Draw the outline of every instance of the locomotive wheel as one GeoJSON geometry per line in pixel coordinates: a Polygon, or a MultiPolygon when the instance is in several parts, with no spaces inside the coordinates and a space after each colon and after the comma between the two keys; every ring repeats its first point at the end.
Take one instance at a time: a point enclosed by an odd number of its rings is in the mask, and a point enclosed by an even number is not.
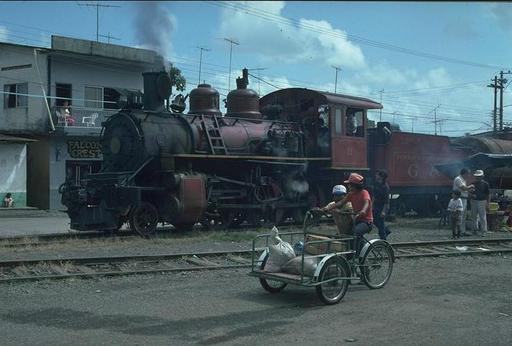
{"type": "Polygon", "coordinates": [[[266,228],[274,226],[277,226],[281,224],[283,220],[285,210],[281,208],[271,209],[269,208],[265,213],[265,220],[262,226],[266,228]]]}
{"type": "Polygon", "coordinates": [[[147,202],[143,202],[131,212],[129,222],[131,228],[144,237],[149,237],[155,234],[158,221],[158,211],[152,204],[147,202]]]}
{"type": "Polygon", "coordinates": [[[178,231],[189,232],[193,230],[195,223],[182,223],[178,224],[173,224],[178,231]]]}

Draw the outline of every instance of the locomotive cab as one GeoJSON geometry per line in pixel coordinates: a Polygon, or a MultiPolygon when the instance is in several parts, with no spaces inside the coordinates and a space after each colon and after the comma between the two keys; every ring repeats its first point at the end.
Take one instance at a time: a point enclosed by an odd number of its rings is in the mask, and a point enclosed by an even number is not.
{"type": "Polygon", "coordinates": [[[340,170],[368,170],[368,164],[366,156],[367,142],[367,109],[381,109],[382,105],[368,99],[306,89],[292,88],[273,92],[260,99],[260,108],[265,117],[279,118],[281,120],[294,121],[299,123],[303,126],[305,134],[306,152],[306,157],[330,158],[330,168],[340,170]]]}

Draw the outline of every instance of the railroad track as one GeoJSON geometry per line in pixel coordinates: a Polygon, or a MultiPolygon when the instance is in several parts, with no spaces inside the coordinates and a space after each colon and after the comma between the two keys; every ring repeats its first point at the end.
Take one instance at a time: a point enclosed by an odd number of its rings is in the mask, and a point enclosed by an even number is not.
{"type": "MultiPolygon", "coordinates": [[[[95,231],[67,233],[59,233],[35,235],[0,237],[0,248],[10,248],[37,247],[69,242],[75,240],[84,240],[127,241],[137,239],[141,239],[140,235],[128,228],[117,232],[109,231],[95,231]]],[[[177,234],[187,235],[189,233],[180,231],[176,232],[173,226],[165,226],[157,229],[154,238],[164,238],[174,236],[177,234]]],[[[243,224],[234,229],[226,230],[235,232],[242,231],[261,230],[261,227],[256,227],[249,224],[243,224]]],[[[298,226],[295,224],[286,224],[278,226],[280,230],[284,230],[298,226]]],[[[320,223],[326,224],[333,223],[328,218],[320,223]]],[[[203,230],[208,233],[205,228],[197,228],[197,230],[203,230]]],[[[216,232],[212,230],[211,232],[216,232]]]]}
{"type": "MultiPolygon", "coordinates": [[[[78,277],[121,276],[125,275],[192,271],[240,268],[248,268],[251,264],[251,250],[242,250],[240,251],[167,254],[107,257],[81,257],[59,258],[47,258],[24,260],[0,261],[0,282],[71,278],[78,277]]],[[[409,258],[443,256],[478,255],[483,255],[512,252],[512,238],[503,238],[501,239],[486,239],[406,242],[392,244],[397,258],[409,258]]]]}

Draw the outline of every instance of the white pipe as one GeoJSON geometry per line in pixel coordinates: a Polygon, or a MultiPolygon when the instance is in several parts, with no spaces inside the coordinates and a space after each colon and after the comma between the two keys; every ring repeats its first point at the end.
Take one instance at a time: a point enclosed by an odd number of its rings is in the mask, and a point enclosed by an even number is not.
{"type": "Polygon", "coordinates": [[[34,54],[35,64],[40,82],[40,84],[44,98],[45,103],[48,113],[48,115],[50,123],[52,130],[52,132],[55,131],[55,127],[53,121],[51,111],[46,97],[46,93],[43,86],[43,83],[40,72],[37,59],[37,49],[34,49],[34,54]]]}

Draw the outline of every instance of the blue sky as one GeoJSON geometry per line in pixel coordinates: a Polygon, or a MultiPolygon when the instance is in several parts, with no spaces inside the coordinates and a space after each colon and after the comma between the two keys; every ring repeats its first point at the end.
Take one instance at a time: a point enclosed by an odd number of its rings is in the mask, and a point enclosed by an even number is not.
{"type": "MultiPolygon", "coordinates": [[[[335,72],[333,65],[341,67],[337,88],[338,92],[380,100],[382,90],[383,120],[398,122],[403,130],[428,133],[434,133],[433,110],[438,104],[437,118],[441,120],[437,133],[452,135],[488,130],[493,99],[492,89],[485,87],[499,70],[512,68],[512,48],[509,43],[512,35],[512,3],[382,2],[234,2],[186,1],[180,2],[99,2],[105,5],[121,6],[99,9],[100,34],[118,37],[111,43],[158,49],[182,70],[188,81],[189,90],[198,83],[199,45],[211,50],[204,53],[201,79],[211,84],[224,95],[228,92],[229,45],[223,38],[233,38],[241,44],[233,48],[231,88],[242,67],[266,69],[258,72],[265,83],[252,78],[250,87],[264,94],[283,87],[305,87],[334,92],[335,72]],[[417,56],[426,54],[440,57],[436,59],[417,56]],[[399,53],[404,47],[410,54],[399,53]]],[[[53,34],[96,40],[96,9],[82,5],[94,2],[75,1],[63,2],[5,2],[0,2],[0,40],[47,47],[53,34]]],[[[508,87],[505,92],[504,105],[512,104],[512,96],[508,87]]],[[[505,107],[504,119],[512,122],[512,108],[505,107]]],[[[379,119],[378,112],[369,117],[379,119]]]]}

